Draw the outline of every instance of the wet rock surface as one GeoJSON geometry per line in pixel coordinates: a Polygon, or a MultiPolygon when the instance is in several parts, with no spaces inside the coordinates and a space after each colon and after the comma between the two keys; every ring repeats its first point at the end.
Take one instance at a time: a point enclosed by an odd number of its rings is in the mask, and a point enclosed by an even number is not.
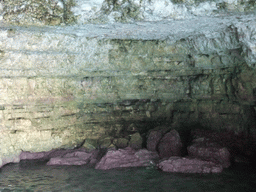
{"type": "MultiPolygon", "coordinates": [[[[139,167],[143,166],[152,167],[157,167],[166,172],[195,173],[218,173],[222,172],[223,168],[228,168],[232,162],[232,156],[227,147],[223,147],[221,144],[227,143],[231,138],[234,139],[232,135],[222,134],[215,132],[203,130],[193,130],[191,136],[192,144],[187,147],[188,155],[190,156],[182,157],[180,154],[182,145],[179,133],[175,130],[168,131],[165,125],[154,129],[150,130],[147,139],[153,142],[154,146],[158,146],[157,151],[151,151],[147,149],[138,149],[137,144],[133,148],[129,147],[116,149],[118,147],[113,144],[109,145],[109,147],[95,150],[89,150],[85,148],[71,149],[58,149],[45,152],[31,153],[33,152],[21,152],[18,160],[48,160],[47,165],[84,165],[88,164],[93,166],[97,169],[107,170],[109,169],[129,167],[139,167]],[[150,134],[160,133],[162,133],[161,139],[154,137],[150,137],[150,134]],[[216,143],[221,138],[222,142],[216,143]],[[162,146],[161,150],[159,150],[159,146],[162,146]],[[156,138],[156,142],[152,139],[156,138]]],[[[136,137],[140,135],[139,133],[134,133],[136,137]]],[[[238,155],[233,158],[238,158],[238,155]]],[[[243,160],[242,162],[248,162],[243,160]]]]}
{"type": "Polygon", "coordinates": [[[81,148],[82,149],[58,149],[46,152],[23,152],[19,155],[20,160],[39,160],[48,161],[46,165],[81,165],[88,164],[88,163],[93,165],[97,163],[105,153],[104,150],[93,150],[89,151],[81,148]]]}
{"type": "Polygon", "coordinates": [[[192,145],[188,147],[188,151],[191,155],[208,156],[211,154],[216,157],[215,158],[220,160],[220,162],[227,162],[223,164],[229,165],[228,164],[229,161],[236,161],[236,159],[242,159],[246,162],[252,161],[253,157],[255,156],[255,152],[254,147],[256,145],[252,142],[250,142],[250,136],[245,135],[241,133],[242,134],[236,134],[230,131],[216,132],[209,130],[202,130],[196,129],[191,132],[192,145]],[[201,147],[202,151],[199,151],[201,147]],[[204,151],[206,155],[203,155],[204,151]],[[202,155],[198,154],[202,153],[202,155]]]}
{"type": "Polygon", "coordinates": [[[129,147],[125,148],[126,149],[112,150],[108,151],[105,156],[103,156],[99,163],[97,163],[95,168],[97,169],[101,169],[105,170],[109,169],[118,168],[131,167],[148,166],[152,165],[153,162],[159,158],[158,154],[156,152],[152,152],[145,149],[142,149],[137,151],[129,147]]]}
{"type": "MultiPolygon", "coordinates": [[[[238,155],[251,157],[255,155],[256,137],[256,83],[255,1],[229,0],[212,1],[176,0],[107,1],[101,0],[20,0],[6,1],[0,0],[0,124],[0,166],[12,162],[17,162],[21,159],[36,159],[63,156],[62,152],[47,154],[53,149],[73,149],[83,146],[91,150],[98,148],[124,148],[128,146],[140,148],[140,138],[131,135],[138,132],[143,139],[149,130],[161,125],[167,124],[178,131],[186,127],[196,124],[218,131],[228,130],[236,135],[231,139],[211,139],[210,143],[217,143],[228,149],[233,160],[238,155]],[[39,154],[24,154],[25,151],[36,152],[39,154]],[[245,135],[240,137],[240,133],[245,135]]],[[[163,135],[157,132],[150,135],[147,146],[149,150],[157,151],[162,155],[165,147],[159,148],[163,135]]],[[[167,150],[167,156],[175,154],[167,150]]],[[[145,147],[145,139],[141,146],[145,147]]],[[[229,137],[228,132],[225,138],[229,137]]]]}
{"type": "Polygon", "coordinates": [[[47,164],[48,165],[83,165],[89,163],[92,155],[91,153],[88,153],[84,151],[76,151],[74,152],[66,153],[65,155],[58,157],[52,157],[47,164]]]}
{"type": "Polygon", "coordinates": [[[223,169],[221,165],[208,161],[204,161],[200,159],[183,157],[170,157],[170,158],[161,162],[157,165],[160,169],[166,172],[170,172],[187,173],[218,173],[222,172],[223,169]]]}

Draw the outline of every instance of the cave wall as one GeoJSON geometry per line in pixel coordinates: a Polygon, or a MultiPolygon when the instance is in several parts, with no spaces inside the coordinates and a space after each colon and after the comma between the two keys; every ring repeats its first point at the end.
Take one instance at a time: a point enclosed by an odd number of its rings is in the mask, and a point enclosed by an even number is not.
{"type": "Polygon", "coordinates": [[[108,137],[112,138],[123,137],[133,125],[142,134],[158,125],[167,124],[180,131],[182,127],[199,126],[215,130],[230,130],[236,133],[243,133],[252,137],[256,136],[255,110],[256,90],[256,35],[255,14],[250,12],[255,6],[252,1],[242,4],[237,1],[177,1],[160,1],[161,3],[145,1],[58,1],[17,0],[13,1],[1,1],[0,52],[0,158],[3,164],[12,161],[20,161],[18,156],[21,151],[41,152],[57,148],[73,148],[81,145],[85,142],[98,147],[100,139],[108,137]],[[178,11],[175,15],[171,10],[178,11]],[[159,10],[166,10],[159,14],[159,10]]]}

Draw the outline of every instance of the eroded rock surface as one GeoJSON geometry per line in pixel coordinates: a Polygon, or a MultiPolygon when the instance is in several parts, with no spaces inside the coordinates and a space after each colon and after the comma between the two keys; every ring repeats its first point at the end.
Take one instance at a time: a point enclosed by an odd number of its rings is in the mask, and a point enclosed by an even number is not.
{"type": "Polygon", "coordinates": [[[103,156],[99,163],[97,163],[95,168],[98,169],[102,169],[104,170],[116,168],[133,167],[145,166],[149,166],[153,164],[156,159],[157,161],[159,157],[156,152],[152,152],[145,149],[142,149],[137,151],[129,147],[125,148],[126,149],[112,150],[108,151],[105,156],[103,156]]]}
{"type": "Polygon", "coordinates": [[[103,150],[91,150],[89,151],[83,148],[79,148],[81,149],[68,149],[70,150],[63,149],[59,149],[53,150],[46,152],[21,152],[20,156],[19,157],[20,160],[41,160],[45,161],[48,160],[47,165],[83,165],[88,164],[95,165],[102,157],[105,153],[105,151],[103,150]]]}
{"type": "Polygon", "coordinates": [[[201,130],[197,129],[193,130],[191,136],[193,140],[192,145],[188,147],[188,152],[192,155],[198,156],[203,156],[215,159],[215,160],[219,160],[220,163],[224,163],[223,167],[226,167],[225,164],[228,165],[230,161],[235,161],[239,157],[247,160],[252,159],[255,154],[255,149],[254,151],[255,144],[252,142],[250,142],[250,137],[243,134],[236,134],[232,132],[228,131],[216,132],[209,130],[201,130]],[[249,143],[248,141],[249,138],[249,143]]]}
{"type": "Polygon", "coordinates": [[[188,155],[199,159],[206,160],[214,162],[223,166],[223,168],[226,168],[230,166],[231,157],[230,153],[226,147],[222,147],[216,143],[210,143],[198,142],[200,143],[196,143],[188,147],[188,155]]]}
{"type": "Polygon", "coordinates": [[[71,152],[59,157],[55,157],[51,158],[47,164],[48,165],[83,165],[89,163],[91,158],[92,154],[84,151],[74,151],[76,152],[71,152]]]}
{"type": "Polygon", "coordinates": [[[164,158],[174,156],[181,156],[182,144],[179,134],[176,130],[171,130],[171,131],[165,134],[159,142],[158,147],[158,151],[160,158],[164,158]]]}
{"type": "MultiPolygon", "coordinates": [[[[113,138],[127,138],[119,148],[128,146],[129,135],[121,135],[136,124],[136,132],[144,134],[155,125],[170,123],[173,129],[179,130],[192,124],[197,124],[216,130],[229,130],[234,133],[244,133],[245,137],[232,147],[228,148],[231,154],[235,151],[246,151],[246,155],[252,155],[255,151],[256,140],[255,115],[256,87],[256,57],[255,1],[229,0],[209,1],[179,0],[168,1],[164,0],[122,0],[118,1],[90,0],[14,0],[12,1],[0,1],[0,113],[0,166],[10,162],[18,162],[22,150],[34,153],[59,149],[72,149],[83,146],[92,150],[101,146],[108,147],[113,138]],[[99,142],[104,138],[112,138],[104,143],[99,142]]],[[[29,158],[39,158],[45,154],[38,154],[29,158]]],[[[152,144],[151,150],[156,150],[156,144],[152,144]]]]}
{"type": "Polygon", "coordinates": [[[157,151],[157,149],[159,142],[162,138],[163,136],[170,128],[163,126],[155,128],[154,129],[149,131],[149,134],[147,138],[147,149],[151,151],[157,151]]]}
{"type": "Polygon", "coordinates": [[[170,157],[170,158],[159,163],[158,166],[160,169],[166,172],[170,172],[187,173],[218,173],[222,172],[223,169],[221,165],[208,161],[204,161],[200,159],[183,157],[170,157]]]}

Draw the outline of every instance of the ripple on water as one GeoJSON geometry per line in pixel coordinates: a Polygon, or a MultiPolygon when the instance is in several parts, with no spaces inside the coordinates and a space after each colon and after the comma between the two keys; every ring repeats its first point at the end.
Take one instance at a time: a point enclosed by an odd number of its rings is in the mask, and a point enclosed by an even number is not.
{"type": "Polygon", "coordinates": [[[110,170],[96,170],[91,167],[85,166],[46,166],[45,162],[35,161],[23,161],[18,164],[10,164],[3,167],[0,172],[0,191],[77,191],[98,192],[102,191],[106,192],[110,191],[135,192],[145,191],[150,192],[158,191],[159,192],[163,191],[182,192],[186,191],[197,192],[214,191],[223,192],[230,191],[235,192],[254,191],[254,186],[256,186],[256,171],[248,165],[239,164],[228,169],[225,169],[223,173],[219,174],[190,174],[168,173],[162,172],[156,169],[149,169],[144,167],[138,168],[129,168],[110,170]]]}

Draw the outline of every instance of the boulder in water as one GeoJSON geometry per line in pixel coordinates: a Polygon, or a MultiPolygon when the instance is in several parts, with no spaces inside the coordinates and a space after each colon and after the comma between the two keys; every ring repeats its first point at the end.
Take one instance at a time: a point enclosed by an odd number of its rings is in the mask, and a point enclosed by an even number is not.
{"type": "Polygon", "coordinates": [[[151,129],[147,138],[147,149],[151,151],[157,151],[157,147],[164,134],[169,130],[169,128],[164,126],[161,126],[157,127],[152,130],[151,129]]]}
{"type": "Polygon", "coordinates": [[[84,151],[73,151],[75,152],[71,152],[64,154],[66,155],[51,158],[47,164],[48,165],[82,165],[86,164],[90,162],[90,159],[92,155],[91,153],[88,153],[84,151]]]}
{"type": "Polygon", "coordinates": [[[187,148],[189,156],[191,156],[202,159],[203,160],[213,161],[214,162],[220,164],[225,168],[229,167],[230,165],[230,154],[227,148],[221,146],[216,143],[210,142],[212,143],[198,142],[200,143],[195,143],[187,148]]]}
{"type": "Polygon", "coordinates": [[[223,168],[222,166],[213,162],[208,161],[204,161],[200,159],[195,158],[181,157],[173,156],[168,159],[163,161],[158,164],[158,168],[166,172],[170,172],[189,173],[218,173],[222,172],[223,168]]]}
{"type": "Polygon", "coordinates": [[[129,147],[128,147],[124,149],[114,150],[110,150],[105,154],[107,155],[103,156],[99,163],[97,163],[95,168],[98,169],[102,169],[104,170],[116,168],[130,167],[149,166],[153,164],[156,159],[157,161],[159,157],[156,152],[152,152],[145,149],[142,149],[137,151],[129,147]]]}
{"type": "Polygon", "coordinates": [[[170,132],[166,133],[160,141],[158,145],[158,150],[160,158],[164,158],[174,156],[181,156],[182,144],[179,134],[176,130],[171,130],[170,132]]]}

